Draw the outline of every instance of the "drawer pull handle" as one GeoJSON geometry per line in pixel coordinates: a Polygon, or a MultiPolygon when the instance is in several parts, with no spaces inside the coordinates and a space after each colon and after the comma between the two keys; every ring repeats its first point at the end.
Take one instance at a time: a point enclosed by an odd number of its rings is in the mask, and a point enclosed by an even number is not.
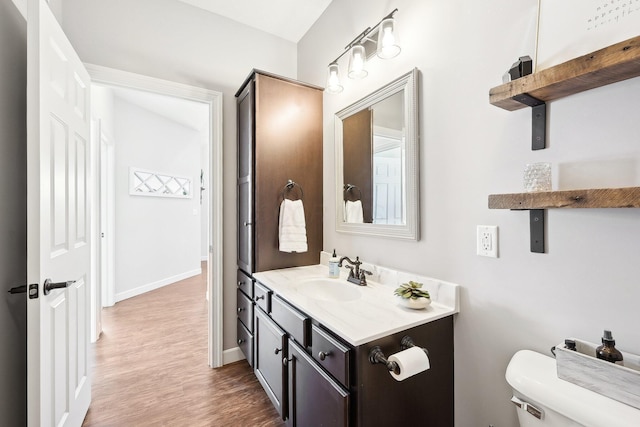
{"type": "Polygon", "coordinates": [[[280,353],[282,350],[277,348],[274,350],[274,354],[276,354],[276,355],[280,353]]]}
{"type": "Polygon", "coordinates": [[[325,357],[331,356],[331,352],[330,351],[326,352],[320,351],[318,355],[318,356],[322,362],[323,361],[327,358],[325,357]]]}
{"type": "Polygon", "coordinates": [[[240,313],[245,309],[242,307],[238,307],[237,310],[238,313],[240,313]]]}
{"type": "Polygon", "coordinates": [[[246,341],[243,339],[238,339],[237,343],[240,345],[246,341]]]}
{"type": "Polygon", "coordinates": [[[257,301],[261,299],[263,299],[266,297],[263,295],[258,295],[260,296],[256,296],[255,300],[257,301]]]}

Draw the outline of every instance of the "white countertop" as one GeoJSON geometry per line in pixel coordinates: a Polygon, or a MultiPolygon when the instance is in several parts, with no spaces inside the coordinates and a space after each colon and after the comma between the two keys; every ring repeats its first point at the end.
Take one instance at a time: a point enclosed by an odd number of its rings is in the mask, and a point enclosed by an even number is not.
{"type": "MultiPolygon", "coordinates": [[[[331,279],[344,286],[356,288],[360,294],[359,298],[349,301],[327,301],[308,296],[300,291],[299,283],[305,280],[328,277],[328,265],[313,265],[312,266],[296,267],[255,273],[254,277],[278,295],[314,319],[350,344],[356,346],[420,325],[452,315],[459,311],[458,285],[430,278],[368,265],[367,269],[374,272],[373,278],[378,281],[368,281],[368,286],[361,286],[348,282],[344,271],[339,279],[331,279]],[[413,310],[399,305],[397,297],[393,295],[394,288],[411,279],[423,283],[423,288],[430,292],[432,303],[424,310],[413,310]]],[[[308,286],[323,286],[320,284],[308,286]]]]}

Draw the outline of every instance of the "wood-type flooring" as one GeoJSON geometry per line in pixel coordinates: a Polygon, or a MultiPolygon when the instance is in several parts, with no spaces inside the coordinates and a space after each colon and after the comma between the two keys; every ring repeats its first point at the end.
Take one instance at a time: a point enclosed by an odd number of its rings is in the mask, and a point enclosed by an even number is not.
{"type": "Polygon", "coordinates": [[[267,427],[284,425],[246,361],[240,361],[214,370],[207,366],[207,332],[206,263],[202,274],[120,302],[102,311],[103,333],[93,348],[94,356],[92,402],[83,426],[90,427],[169,426],[173,427],[228,426],[258,426],[267,427]]]}

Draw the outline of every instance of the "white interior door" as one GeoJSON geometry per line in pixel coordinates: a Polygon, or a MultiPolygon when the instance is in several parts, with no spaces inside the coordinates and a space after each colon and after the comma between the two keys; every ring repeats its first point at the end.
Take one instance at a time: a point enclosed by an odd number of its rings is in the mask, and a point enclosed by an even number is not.
{"type": "Polygon", "coordinates": [[[91,395],[90,366],[88,359],[90,312],[90,279],[89,138],[90,123],[89,104],[89,76],[52,14],[44,0],[28,0],[28,129],[27,162],[28,184],[27,192],[28,222],[27,276],[30,284],[39,284],[39,291],[28,299],[28,426],[80,426],[89,407],[91,395]],[[46,291],[45,279],[50,279],[62,288],[46,291]]]}

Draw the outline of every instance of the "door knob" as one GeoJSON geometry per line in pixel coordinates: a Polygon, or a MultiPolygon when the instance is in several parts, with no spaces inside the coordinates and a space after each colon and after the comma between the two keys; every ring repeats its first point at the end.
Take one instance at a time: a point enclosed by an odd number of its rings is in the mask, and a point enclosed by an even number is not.
{"type": "Polygon", "coordinates": [[[75,283],[75,281],[57,282],[52,282],[51,279],[46,279],[43,288],[43,292],[46,296],[47,295],[54,289],[59,289],[66,288],[75,283]]]}

